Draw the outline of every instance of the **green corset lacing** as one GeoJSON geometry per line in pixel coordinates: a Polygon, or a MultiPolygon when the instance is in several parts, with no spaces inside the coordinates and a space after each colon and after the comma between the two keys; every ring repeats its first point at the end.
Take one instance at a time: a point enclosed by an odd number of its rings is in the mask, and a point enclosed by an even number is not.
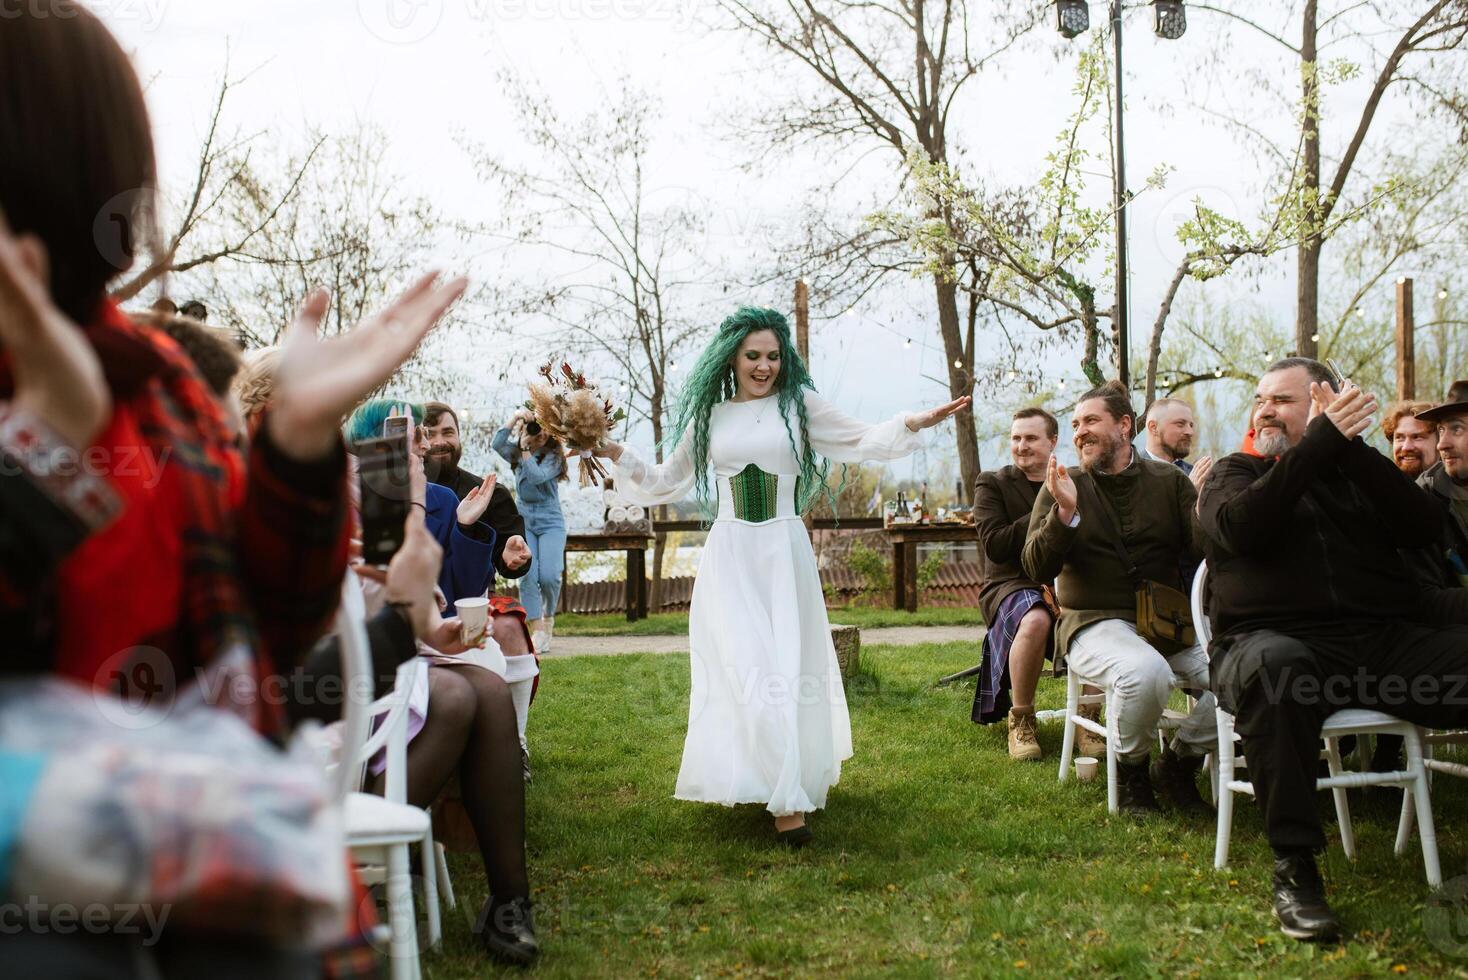
{"type": "Polygon", "coordinates": [[[744,470],[730,478],[731,492],[735,516],[739,520],[758,523],[770,520],[776,516],[778,504],[778,477],[762,470],[754,464],[749,464],[744,470]]]}

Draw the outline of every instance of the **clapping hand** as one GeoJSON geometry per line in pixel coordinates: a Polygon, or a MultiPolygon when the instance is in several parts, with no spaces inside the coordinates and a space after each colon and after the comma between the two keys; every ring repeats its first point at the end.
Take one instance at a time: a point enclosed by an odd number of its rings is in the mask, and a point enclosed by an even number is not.
{"type": "Polygon", "coordinates": [[[1073,520],[1076,512],[1078,496],[1077,487],[1067,468],[1052,455],[1048,463],[1044,486],[1056,502],[1058,518],[1067,525],[1073,520]]]}
{"type": "Polygon", "coordinates": [[[1211,456],[1204,456],[1195,463],[1188,477],[1196,489],[1200,494],[1205,481],[1213,466],[1213,460],[1211,456]]]}
{"type": "Polygon", "coordinates": [[[1361,435],[1371,427],[1378,404],[1375,396],[1368,393],[1353,384],[1347,383],[1339,394],[1335,393],[1329,385],[1319,382],[1312,382],[1310,392],[1312,402],[1310,416],[1311,421],[1323,413],[1348,441],[1361,435]]]}
{"type": "Polygon", "coordinates": [[[917,413],[909,416],[906,423],[909,430],[915,432],[935,426],[970,405],[972,400],[970,396],[965,395],[941,406],[922,413],[917,413]]]}
{"type": "Polygon", "coordinates": [[[473,488],[459,504],[456,513],[458,523],[463,526],[473,525],[481,518],[489,506],[497,480],[497,475],[490,472],[479,486],[473,488]]]}
{"type": "Polygon", "coordinates": [[[524,566],[532,557],[527,543],[521,535],[512,535],[506,542],[502,554],[503,560],[507,568],[513,571],[518,570],[524,566]]]}
{"type": "Polygon", "coordinates": [[[283,354],[276,378],[276,395],[267,423],[272,441],[292,459],[315,460],[324,457],[339,438],[340,421],[365,397],[385,382],[411,355],[426,334],[463,293],[468,281],[461,277],[442,282],[437,272],[420,279],[378,314],[368,317],[347,333],[324,339],[318,333],[329,306],[329,294],[320,288],[309,295],[283,339],[283,354]]]}
{"type": "Polygon", "coordinates": [[[0,341],[10,356],[14,377],[13,404],[48,422],[74,449],[89,447],[111,417],[112,398],[98,356],[77,325],[68,319],[54,304],[48,291],[49,263],[44,245],[33,235],[13,236],[0,216],[0,341]]]}

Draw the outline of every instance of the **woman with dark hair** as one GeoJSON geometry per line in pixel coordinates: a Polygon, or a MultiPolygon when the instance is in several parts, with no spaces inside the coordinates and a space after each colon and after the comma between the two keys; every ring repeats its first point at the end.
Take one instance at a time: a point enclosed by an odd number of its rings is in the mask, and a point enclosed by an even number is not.
{"type": "Polygon", "coordinates": [[[525,520],[527,542],[532,554],[532,571],[520,581],[520,599],[530,623],[533,644],[537,653],[549,653],[553,636],[554,618],[561,591],[567,531],[559,497],[559,483],[568,480],[565,452],[561,444],[542,430],[528,410],[515,412],[508,424],[497,431],[492,440],[493,449],[509,462],[515,475],[519,509],[525,520]]]}
{"type": "Polygon", "coordinates": [[[664,465],[652,466],[614,442],[598,452],[614,461],[617,491],[645,507],[678,501],[692,489],[706,510],[710,509],[709,467],[716,473],[717,514],[708,535],[693,593],[690,623],[692,683],[689,727],[675,794],[677,798],[725,804],[762,803],[771,811],[780,841],[799,847],[812,839],[804,815],[825,805],[828,788],[838,781],[842,762],[852,755],[849,719],[814,556],[800,516],[822,494],[833,496],[826,482],[830,464],[899,459],[919,447],[918,431],[936,425],[970,403],[966,396],[929,411],[870,425],[845,416],[819,397],[791,338],[786,318],[774,310],[744,307],[725,320],[693,369],[679,397],[668,443],[675,447],[664,465]]]}
{"type": "MultiPolygon", "coordinates": [[[[272,738],[284,735],[282,706],[259,694],[262,680],[289,670],[306,655],[336,605],[346,561],[345,457],[338,426],[347,411],[395,372],[465,287],[465,281],[426,276],[382,312],[345,335],[322,341],[317,332],[329,299],[313,292],[286,333],[275,395],[246,457],[191,361],[165,336],[134,323],[108,296],[108,288],[158,236],[149,219],[156,183],[155,155],[142,90],[125,53],[96,17],[75,0],[36,0],[7,13],[0,25],[0,281],[0,581],[0,630],[7,639],[3,673],[54,673],[110,692],[146,675],[146,696],[166,702],[201,679],[223,695],[223,705],[272,738]],[[58,458],[85,464],[57,467],[58,458]]],[[[260,965],[267,951],[257,947],[213,971],[287,976],[286,969],[260,965]]],[[[21,950],[11,968],[35,977],[52,972],[49,961],[28,962],[21,950]]]]}

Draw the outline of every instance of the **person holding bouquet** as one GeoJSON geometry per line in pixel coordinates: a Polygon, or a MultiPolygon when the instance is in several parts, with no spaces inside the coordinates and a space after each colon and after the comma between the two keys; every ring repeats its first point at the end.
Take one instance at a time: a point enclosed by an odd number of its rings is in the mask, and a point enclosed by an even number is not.
{"type": "Polygon", "coordinates": [[[520,580],[520,602],[524,607],[532,634],[532,642],[537,653],[548,653],[551,645],[555,614],[561,590],[567,532],[559,495],[559,484],[568,479],[565,453],[560,443],[543,430],[530,411],[521,409],[494,434],[492,448],[510,464],[515,476],[519,509],[525,521],[525,538],[532,556],[530,572],[520,580]]]}
{"type": "Polygon", "coordinates": [[[774,310],[744,306],[725,320],[693,369],[678,399],[669,441],[675,448],[664,464],[654,466],[615,442],[605,441],[596,453],[613,461],[617,491],[634,502],[648,507],[682,500],[691,489],[707,510],[718,503],[695,583],[690,618],[692,683],[688,730],[675,797],[719,804],[761,803],[773,814],[778,841],[799,848],[813,839],[804,817],[825,805],[828,789],[838,781],[842,763],[853,754],[849,718],[814,555],[800,516],[825,492],[830,463],[896,460],[920,448],[919,433],[970,405],[967,395],[934,409],[871,425],[846,416],[817,395],[807,369],[794,348],[786,318],[774,310]]]}

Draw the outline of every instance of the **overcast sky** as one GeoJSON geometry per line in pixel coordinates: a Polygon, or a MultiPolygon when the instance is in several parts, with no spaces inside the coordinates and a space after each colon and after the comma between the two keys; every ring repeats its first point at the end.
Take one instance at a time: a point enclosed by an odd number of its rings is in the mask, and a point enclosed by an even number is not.
{"type": "MultiPolygon", "coordinates": [[[[456,135],[512,150],[518,139],[511,114],[494,81],[497,70],[510,66],[534,79],[565,114],[594,111],[622,74],[660,96],[662,114],[655,128],[655,178],[661,190],[706,203],[720,249],[760,253],[760,214],[794,208],[838,163],[816,155],[791,159],[778,170],[748,177],[737,170],[745,154],[727,141],[727,119],[800,77],[753,70],[767,59],[738,35],[707,30],[713,0],[289,0],[98,0],[92,4],[132,52],[148,88],[165,183],[188,179],[227,53],[234,74],[254,72],[231,106],[230,121],[289,148],[313,125],[341,133],[366,119],[390,134],[392,166],[451,217],[491,217],[495,204],[474,178],[456,135]]],[[[1133,337],[1145,333],[1181,249],[1171,234],[1197,197],[1226,214],[1248,219],[1258,210],[1259,166],[1234,135],[1188,108],[1191,101],[1224,111],[1244,104],[1235,78],[1209,78],[1194,67],[1202,48],[1220,43],[1217,19],[1195,10],[1185,39],[1168,43],[1152,37],[1148,14],[1140,10],[1127,21],[1128,167],[1133,189],[1160,163],[1175,168],[1164,191],[1145,195],[1132,207],[1133,337]]],[[[939,385],[922,377],[943,375],[930,285],[895,283],[881,298],[813,331],[812,372],[823,391],[846,410],[873,419],[945,398],[939,385]]],[[[969,172],[1006,183],[1034,178],[1071,110],[1074,53],[1047,27],[1044,35],[969,88],[951,126],[969,172]]],[[[1294,287],[1282,276],[1225,287],[1292,320],[1294,287]]],[[[514,274],[513,260],[482,255],[445,256],[447,263],[479,277],[514,274]]],[[[1264,41],[1235,35],[1235,56],[1242,67],[1279,56],[1264,41]]],[[[789,309],[789,289],[739,299],[789,309]]],[[[842,187],[842,199],[858,205],[886,188],[842,187]]],[[[1277,111],[1260,125],[1288,127],[1288,116],[1277,111]]],[[[998,445],[988,445],[984,465],[995,465],[998,445]]],[[[1061,373],[1080,378],[1072,357],[1061,373]]]]}

